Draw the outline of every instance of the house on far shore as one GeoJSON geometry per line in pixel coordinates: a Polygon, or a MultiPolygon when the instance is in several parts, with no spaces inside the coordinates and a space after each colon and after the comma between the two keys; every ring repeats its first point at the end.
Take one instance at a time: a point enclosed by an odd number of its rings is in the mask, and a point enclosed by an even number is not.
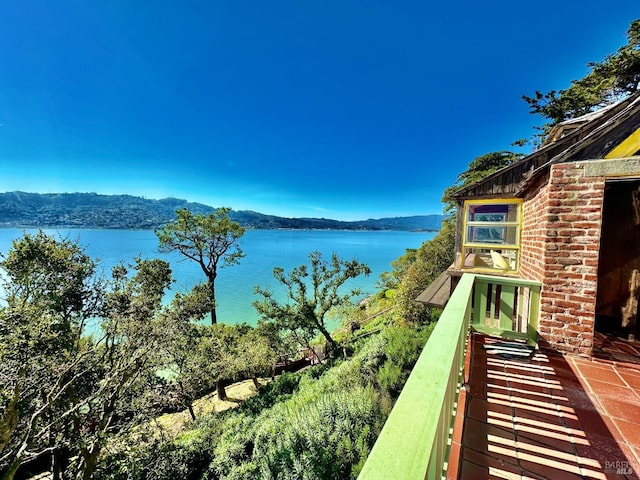
{"type": "Polygon", "coordinates": [[[488,291],[487,296],[515,295],[515,303],[539,311],[536,339],[539,343],[564,352],[591,355],[595,332],[617,335],[627,339],[640,338],[637,306],[640,289],[640,91],[611,106],[556,125],[543,145],[535,152],[476,183],[465,187],[454,194],[458,209],[455,264],[440,279],[429,287],[417,300],[442,307],[462,275],[466,272],[540,282],[539,306],[521,296],[532,294],[521,288],[509,293],[499,287],[488,291]]]}

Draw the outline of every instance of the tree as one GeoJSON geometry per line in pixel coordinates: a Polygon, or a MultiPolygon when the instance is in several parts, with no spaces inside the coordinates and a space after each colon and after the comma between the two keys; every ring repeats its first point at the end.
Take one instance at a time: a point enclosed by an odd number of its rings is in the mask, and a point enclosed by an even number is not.
{"type": "Polygon", "coordinates": [[[590,69],[589,73],[581,79],[572,81],[570,87],[564,90],[557,91],[553,90],[546,93],[538,91],[532,96],[521,96],[529,106],[530,113],[540,115],[551,122],[537,128],[541,132],[540,136],[544,137],[552,126],[565,120],[580,116],[612,103],[628,95],[637,91],[640,84],[640,19],[632,22],[627,32],[627,44],[618,49],[616,53],[608,55],[600,62],[594,62],[587,65],[590,69]]]}
{"type": "Polygon", "coordinates": [[[167,341],[164,346],[167,357],[167,364],[175,379],[181,401],[188,410],[192,419],[197,420],[193,406],[193,402],[199,393],[203,392],[200,380],[190,375],[191,365],[194,359],[195,351],[194,346],[198,344],[199,336],[199,328],[191,322],[202,320],[211,309],[209,290],[207,284],[198,284],[189,292],[185,294],[177,293],[168,309],[164,311],[167,341]]]}
{"type": "Polygon", "coordinates": [[[455,214],[456,208],[456,204],[451,195],[461,188],[479,181],[491,174],[521,159],[524,155],[508,151],[495,151],[479,156],[472,160],[466,170],[458,175],[455,183],[451,186],[445,189],[442,199],[445,215],[451,215],[455,214]]]}
{"type": "Polygon", "coordinates": [[[162,260],[137,258],[131,268],[134,273],[130,276],[127,268],[121,265],[113,269],[113,289],[106,295],[103,321],[101,327],[102,335],[94,345],[85,363],[86,379],[75,396],[70,433],[73,440],[71,448],[79,454],[76,466],[79,476],[86,480],[92,477],[99,457],[108,440],[117,434],[122,434],[147,419],[146,414],[150,409],[144,402],[147,393],[157,382],[156,372],[165,364],[161,354],[166,341],[166,325],[161,314],[162,298],[172,282],[169,264],[162,260]]]}
{"type": "Polygon", "coordinates": [[[220,267],[237,264],[244,255],[238,243],[245,230],[240,224],[231,220],[228,215],[230,208],[219,208],[209,215],[199,214],[195,215],[185,208],[177,211],[177,219],[169,223],[155,232],[159,240],[161,251],[166,252],[177,251],[185,257],[198,263],[206,276],[210,292],[211,308],[211,324],[217,324],[215,281],[220,267]]]}
{"type": "Polygon", "coordinates": [[[422,323],[434,320],[432,309],[427,308],[415,301],[416,297],[445,270],[452,264],[454,259],[456,223],[454,217],[450,216],[443,221],[441,229],[433,239],[422,244],[415,254],[415,259],[408,267],[404,267],[399,288],[395,297],[396,301],[397,311],[404,320],[415,323],[422,323]]]}
{"type": "Polygon", "coordinates": [[[276,352],[271,348],[268,338],[264,336],[260,330],[249,327],[247,327],[236,344],[236,353],[234,356],[236,368],[236,376],[239,378],[251,378],[256,388],[259,388],[258,377],[270,373],[276,361],[277,357],[276,352]]]}
{"type": "Polygon", "coordinates": [[[61,472],[61,448],[64,442],[60,437],[66,420],[73,410],[72,391],[86,372],[83,367],[92,347],[82,339],[82,331],[88,320],[100,313],[102,284],[94,279],[95,264],[77,244],[67,239],[59,240],[40,232],[34,235],[28,234],[12,243],[11,249],[0,263],[0,267],[4,270],[3,285],[5,305],[0,310],[0,436],[0,470],[4,471],[2,479],[11,479],[21,465],[50,454],[54,477],[59,479],[61,472]]]}
{"type": "MultiPolygon", "coordinates": [[[[275,353],[270,349],[266,338],[261,335],[254,329],[246,325],[237,326],[220,324],[210,326],[192,325],[193,330],[192,341],[177,378],[184,390],[192,397],[196,397],[209,391],[215,386],[219,400],[227,400],[226,387],[226,382],[252,378],[257,387],[257,376],[270,372],[275,360],[275,353]]],[[[196,415],[192,412],[192,419],[196,415]]]]}
{"type": "Polygon", "coordinates": [[[65,239],[60,240],[40,233],[14,241],[11,249],[1,262],[5,305],[0,308],[0,444],[0,469],[3,480],[11,479],[23,464],[49,456],[54,480],[75,472],[77,478],[91,479],[102,450],[111,438],[140,423],[148,409],[145,400],[157,380],[155,373],[163,364],[162,352],[167,329],[160,312],[164,293],[172,282],[168,262],[136,259],[130,277],[125,266],[115,267],[111,282],[96,278],[94,263],[75,242],[65,239]],[[92,335],[84,331],[88,323],[102,319],[101,328],[92,327],[92,335]]]}
{"type": "Polygon", "coordinates": [[[333,308],[350,302],[352,298],[360,293],[356,288],[343,295],[338,290],[349,280],[362,274],[369,275],[370,268],[354,259],[350,261],[342,261],[336,253],[332,254],[331,263],[323,261],[320,252],[314,251],[309,254],[311,270],[305,264],[295,268],[287,275],[281,267],[274,268],[273,275],[286,289],[286,302],[279,302],[272,291],[256,286],[255,292],[263,297],[261,300],[252,303],[264,321],[274,321],[282,330],[299,331],[307,338],[322,334],[330,347],[330,353],[334,354],[339,350],[339,346],[327,329],[325,319],[328,312],[333,308]]]}

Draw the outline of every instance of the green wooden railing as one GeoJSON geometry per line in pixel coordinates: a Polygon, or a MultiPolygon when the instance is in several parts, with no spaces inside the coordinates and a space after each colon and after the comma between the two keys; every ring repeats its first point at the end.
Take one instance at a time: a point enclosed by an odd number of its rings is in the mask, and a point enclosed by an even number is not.
{"type": "Polygon", "coordinates": [[[541,284],[537,282],[519,279],[482,275],[475,275],[473,303],[473,311],[471,325],[475,330],[498,335],[526,339],[530,345],[536,345],[538,338],[538,322],[541,284]]]}
{"type": "Polygon", "coordinates": [[[497,333],[531,336],[530,342],[537,330],[540,284],[523,280],[470,274],[464,274],[460,280],[412,371],[359,476],[359,480],[387,480],[393,478],[406,480],[439,479],[445,475],[458,392],[463,375],[466,340],[471,327],[497,333]]]}

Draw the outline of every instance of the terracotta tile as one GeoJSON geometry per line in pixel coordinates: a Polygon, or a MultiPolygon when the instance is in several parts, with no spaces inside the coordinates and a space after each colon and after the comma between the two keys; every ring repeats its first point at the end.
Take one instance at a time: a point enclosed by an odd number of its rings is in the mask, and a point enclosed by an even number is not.
{"type": "Polygon", "coordinates": [[[472,364],[470,371],[470,377],[473,378],[486,378],[488,367],[485,365],[472,364]]]}
{"type": "Polygon", "coordinates": [[[540,428],[536,429],[526,425],[521,424],[517,424],[515,428],[516,436],[518,442],[522,442],[531,445],[538,445],[550,449],[567,453],[574,453],[574,445],[571,436],[566,432],[557,431],[552,429],[545,430],[544,428],[540,428]]]}
{"type": "Polygon", "coordinates": [[[582,445],[576,444],[576,451],[578,456],[595,459],[601,461],[626,460],[626,455],[617,441],[609,435],[601,435],[590,432],[587,432],[588,445],[582,445]]]}
{"type": "Polygon", "coordinates": [[[620,369],[618,373],[628,385],[632,388],[638,393],[640,390],[640,375],[634,371],[624,369],[620,369]]]}
{"type": "Polygon", "coordinates": [[[626,359],[617,359],[615,363],[618,370],[623,369],[635,369],[640,368],[640,364],[638,364],[638,358],[640,357],[632,357],[632,360],[626,359]]]}
{"type": "Polygon", "coordinates": [[[467,412],[467,416],[481,422],[487,423],[488,415],[488,411],[498,412],[504,415],[513,415],[511,410],[508,406],[487,402],[486,400],[478,398],[471,398],[468,405],[467,412]]]}
{"type": "Polygon", "coordinates": [[[632,463],[632,468],[633,468],[636,474],[640,476],[640,448],[636,447],[629,447],[629,451],[627,454],[627,458],[634,463],[632,463]]]}
{"type": "Polygon", "coordinates": [[[621,341],[618,341],[614,343],[614,347],[619,351],[626,353],[632,356],[635,356],[640,355],[640,351],[637,347],[636,349],[634,343],[629,343],[621,341]]]}
{"type": "Polygon", "coordinates": [[[606,411],[611,417],[618,418],[632,422],[637,421],[640,417],[640,404],[632,403],[623,399],[616,399],[608,397],[601,397],[599,399],[606,411]]]}
{"type": "Polygon", "coordinates": [[[547,374],[546,377],[549,382],[554,382],[559,385],[560,389],[564,389],[569,387],[580,388],[582,387],[582,380],[572,371],[559,369],[555,369],[553,374],[547,374]]]}
{"type": "Polygon", "coordinates": [[[488,454],[489,437],[493,437],[507,444],[515,442],[515,435],[510,431],[480,422],[471,418],[467,418],[465,425],[463,436],[462,443],[465,448],[470,448],[482,453],[488,454]]]}
{"type": "Polygon", "coordinates": [[[520,460],[520,465],[524,471],[524,475],[533,476],[531,477],[553,480],[583,480],[578,462],[563,462],[550,460],[542,458],[537,458],[526,453],[520,460]]]}
{"type": "Polygon", "coordinates": [[[553,415],[540,415],[536,412],[531,412],[524,409],[514,409],[513,420],[514,424],[520,424],[533,426],[539,428],[543,428],[558,431],[565,431],[565,423],[563,418],[557,413],[553,415]]]}
{"type": "MultiPolygon", "coordinates": [[[[542,428],[547,428],[550,430],[558,432],[564,432],[566,421],[560,414],[556,413],[541,414],[540,412],[528,410],[527,409],[515,408],[514,411],[514,422],[524,425],[539,426],[542,428]]],[[[578,425],[581,426],[578,421],[578,425]]]]}
{"type": "Polygon", "coordinates": [[[564,414],[561,415],[563,424],[568,428],[570,432],[574,432],[574,436],[582,438],[586,438],[586,433],[584,432],[584,428],[582,423],[577,415],[571,415],[562,413],[564,414]]]}
{"type": "Polygon", "coordinates": [[[484,466],[477,465],[465,460],[462,463],[460,470],[461,474],[459,478],[464,479],[487,480],[491,478],[489,474],[489,468],[484,466]]]}
{"type": "Polygon", "coordinates": [[[591,410],[576,409],[575,413],[582,427],[582,430],[586,433],[591,433],[603,436],[611,437],[612,434],[609,426],[613,425],[611,419],[604,416],[597,411],[591,410]]]}
{"type": "Polygon", "coordinates": [[[634,460],[630,460],[627,453],[616,446],[612,448],[606,444],[595,442],[593,446],[587,447],[579,446],[578,448],[579,461],[581,465],[587,473],[599,472],[603,473],[608,478],[635,478],[633,470],[636,470],[637,465],[634,460]],[[632,471],[630,475],[625,476],[618,473],[619,468],[627,470],[629,467],[632,471]]]}
{"type": "Polygon", "coordinates": [[[477,398],[486,398],[486,385],[482,382],[475,381],[470,383],[469,388],[469,396],[477,398]]]}
{"type": "Polygon", "coordinates": [[[592,359],[589,359],[571,355],[566,355],[568,356],[564,356],[565,361],[570,368],[574,371],[584,366],[592,366],[593,364],[592,359]]]}
{"type": "Polygon", "coordinates": [[[619,372],[621,370],[626,372],[627,373],[631,374],[638,375],[640,376],[640,356],[635,358],[637,359],[636,360],[632,365],[619,368],[619,372]]]}
{"type": "Polygon", "coordinates": [[[511,406],[519,411],[528,411],[539,416],[546,417],[555,417],[560,416],[563,414],[573,414],[574,412],[572,407],[566,405],[562,405],[554,401],[553,398],[541,400],[539,399],[532,399],[519,396],[513,398],[511,406]]]}
{"type": "Polygon", "coordinates": [[[506,365],[506,372],[511,375],[533,378],[538,378],[543,377],[545,373],[549,373],[553,371],[550,367],[541,367],[537,365],[533,365],[528,363],[524,363],[518,364],[513,363],[506,365]]]}
{"type": "Polygon", "coordinates": [[[586,380],[595,380],[615,385],[625,385],[621,377],[610,366],[609,368],[601,366],[587,365],[580,365],[579,368],[580,373],[586,380]]]}
{"type": "MultiPolygon", "coordinates": [[[[640,394],[640,365],[631,365],[627,368],[614,365],[611,361],[595,361],[539,351],[530,362],[513,361],[487,355],[481,345],[497,340],[473,334],[469,373],[471,380],[466,398],[467,404],[462,443],[459,479],[503,478],[549,480],[588,478],[620,478],[610,471],[605,473],[602,461],[614,466],[616,461],[637,464],[640,459],[640,416],[633,409],[640,394]],[[606,412],[617,408],[615,422],[606,412]],[[629,431],[628,440],[620,431],[629,431]],[[623,405],[628,412],[618,412],[623,405]],[[627,385],[639,391],[634,393],[627,385]]],[[[624,355],[611,346],[611,354],[624,355]]]]}
{"type": "Polygon", "coordinates": [[[625,420],[619,419],[613,419],[613,422],[617,428],[625,442],[635,447],[640,448],[640,418],[634,422],[630,422],[625,420]]]}
{"type": "MultiPolygon", "coordinates": [[[[472,449],[463,447],[462,453],[464,461],[466,461],[487,468],[491,467],[501,469],[517,471],[518,463],[515,450],[513,448],[505,454],[501,455],[497,453],[480,452],[472,449]]],[[[463,476],[459,478],[474,478],[472,477],[465,477],[463,476]]]]}
{"type": "Polygon", "coordinates": [[[607,397],[628,399],[630,403],[640,404],[640,397],[635,394],[632,389],[625,385],[614,385],[594,380],[587,379],[587,382],[591,390],[598,398],[607,397]]]}
{"type": "Polygon", "coordinates": [[[591,397],[586,393],[582,387],[578,388],[572,385],[572,386],[565,388],[559,392],[554,392],[554,396],[552,397],[559,405],[572,408],[572,409],[579,408],[587,410],[596,410],[596,408],[592,401],[591,397]]]}

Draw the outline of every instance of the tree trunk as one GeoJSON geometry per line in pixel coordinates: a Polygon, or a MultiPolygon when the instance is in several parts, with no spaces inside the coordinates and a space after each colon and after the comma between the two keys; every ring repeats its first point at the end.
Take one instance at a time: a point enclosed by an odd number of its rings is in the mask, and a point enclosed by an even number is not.
{"type": "Polygon", "coordinates": [[[186,390],[184,387],[183,383],[179,380],[178,384],[180,388],[180,392],[184,402],[185,403],[187,407],[192,420],[192,421],[196,421],[196,416],[193,407],[193,400],[191,395],[187,394],[186,390]]]}
{"type": "Polygon", "coordinates": [[[214,277],[209,277],[210,292],[212,304],[210,313],[211,315],[211,324],[214,325],[217,323],[216,304],[216,299],[214,277]]]}
{"type": "Polygon", "coordinates": [[[196,416],[194,411],[192,402],[189,402],[187,406],[188,408],[189,413],[191,417],[192,421],[196,422],[196,416]]]}
{"type": "Polygon", "coordinates": [[[63,468],[62,467],[62,461],[60,451],[56,449],[52,451],[51,456],[51,461],[52,467],[51,465],[52,480],[58,480],[62,479],[63,468]]]}
{"type": "Polygon", "coordinates": [[[97,445],[93,445],[91,451],[86,450],[82,454],[84,462],[84,465],[82,465],[82,476],[83,480],[91,480],[95,471],[100,451],[100,449],[97,445]]]}
{"type": "Polygon", "coordinates": [[[228,397],[227,396],[225,386],[225,381],[223,380],[217,380],[216,386],[217,388],[218,399],[224,401],[226,401],[228,397]]]}
{"type": "Polygon", "coordinates": [[[17,404],[20,399],[20,385],[18,381],[14,389],[14,393],[11,400],[0,417],[0,453],[10,442],[13,434],[18,424],[19,419],[17,409],[17,404]]]}
{"type": "Polygon", "coordinates": [[[257,391],[258,390],[259,390],[261,386],[259,382],[258,381],[257,377],[252,377],[252,380],[254,385],[257,391]]]}
{"type": "Polygon", "coordinates": [[[1,480],[12,480],[21,464],[21,461],[16,457],[5,472],[2,473],[0,477],[1,480]]]}
{"type": "Polygon", "coordinates": [[[328,331],[324,326],[320,324],[318,328],[323,335],[327,341],[329,345],[329,353],[328,351],[329,356],[334,357],[335,353],[340,351],[340,345],[333,339],[328,331]]]}

